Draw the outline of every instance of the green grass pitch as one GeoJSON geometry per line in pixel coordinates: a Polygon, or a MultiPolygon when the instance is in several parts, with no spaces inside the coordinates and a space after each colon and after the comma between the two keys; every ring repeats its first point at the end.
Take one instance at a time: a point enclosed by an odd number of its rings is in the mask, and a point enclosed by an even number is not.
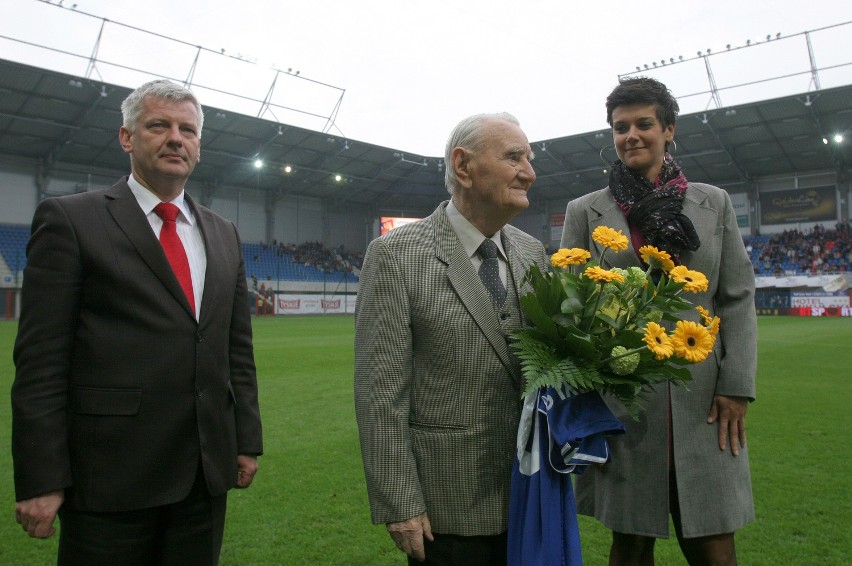
{"type": "MultiPolygon", "coordinates": [[[[231,492],[221,565],[269,565],[389,566],[405,564],[382,527],[371,525],[355,424],[352,387],[354,322],[351,316],[258,318],[253,321],[266,452],[254,485],[248,490],[231,492]]],[[[852,427],[852,318],[760,318],[758,400],[749,410],[747,421],[757,520],[737,534],[739,562],[746,565],[806,564],[839,565],[852,562],[852,460],[849,440],[852,427]]],[[[17,323],[0,321],[0,485],[0,565],[55,565],[56,538],[45,541],[29,539],[14,521],[14,495],[11,469],[9,392],[14,373],[11,355],[17,323]]],[[[610,534],[591,519],[580,517],[584,559],[588,566],[606,565],[610,534]]],[[[657,565],[684,565],[674,538],[657,542],[657,565]]]]}

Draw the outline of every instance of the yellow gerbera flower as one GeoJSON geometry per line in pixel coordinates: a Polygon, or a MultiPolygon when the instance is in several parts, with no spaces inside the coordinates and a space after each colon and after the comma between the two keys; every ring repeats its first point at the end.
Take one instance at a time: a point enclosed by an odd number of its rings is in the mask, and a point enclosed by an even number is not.
{"type": "Polygon", "coordinates": [[[711,335],[715,337],[718,334],[720,322],[720,318],[716,316],[711,317],[709,311],[705,308],[700,305],[696,306],[697,312],[702,316],[703,325],[707,328],[711,335]]]}
{"type": "Polygon", "coordinates": [[[599,282],[609,282],[616,281],[622,283],[624,282],[624,278],[622,275],[612,271],[604,269],[598,266],[591,267],[587,267],[583,274],[590,279],[599,282]]]}
{"type": "Polygon", "coordinates": [[[700,272],[688,269],[686,266],[680,265],[669,271],[669,276],[675,281],[679,283],[684,283],[684,290],[692,293],[705,292],[708,288],[709,282],[705,275],[700,272]]]}
{"type": "Polygon", "coordinates": [[[673,355],[674,351],[671,341],[664,328],[655,322],[649,322],[645,329],[645,334],[643,338],[648,348],[654,355],[657,360],[667,359],[673,355]]]}
{"type": "Polygon", "coordinates": [[[552,254],[551,259],[551,264],[553,267],[564,268],[573,265],[577,265],[585,263],[589,260],[591,256],[589,251],[579,248],[572,248],[568,249],[564,248],[560,248],[556,253],[552,254]]]}
{"type": "Polygon", "coordinates": [[[679,321],[672,335],[671,340],[675,355],[688,361],[695,363],[700,362],[706,359],[712,350],[715,340],[714,336],[704,326],[692,321],[679,321]]]}
{"type": "Polygon", "coordinates": [[[617,252],[620,251],[626,250],[628,246],[628,239],[621,232],[605,226],[599,226],[593,231],[592,236],[594,241],[601,245],[609,248],[617,252]]]}
{"type": "Polygon", "coordinates": [[[715,338],[719,331],[720,323],[720,317],[715,316],[711,319],[705,320],[705,325],[710,334],[715,338]]]}
{"type": "Polygon", "coordinates": [[[675,267],[670,255],[667,252],[650,245],[645,245],[640,248],[639,251],[644,262],[648,264],[655,269],[660,269],[666,272],[668,272],[675,267]]]}

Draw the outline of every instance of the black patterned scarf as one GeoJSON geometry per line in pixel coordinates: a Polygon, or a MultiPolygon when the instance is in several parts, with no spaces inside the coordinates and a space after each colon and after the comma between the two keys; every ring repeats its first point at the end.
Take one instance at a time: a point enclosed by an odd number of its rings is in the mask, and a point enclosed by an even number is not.
{"type": "Polygon", "coordinates": [[[696,251],[700,245],[700,240],[690,219],[681,212],[688,183],[680,168],[667,151],[660,174],[653,183],[624,165],[620,160],[616,160],[611,167],[609,185],[612,195],[625,216],[631,229],[638,229],[647,243],[667,252],[679,263],[679,256],[683,250],[696,251]]]}

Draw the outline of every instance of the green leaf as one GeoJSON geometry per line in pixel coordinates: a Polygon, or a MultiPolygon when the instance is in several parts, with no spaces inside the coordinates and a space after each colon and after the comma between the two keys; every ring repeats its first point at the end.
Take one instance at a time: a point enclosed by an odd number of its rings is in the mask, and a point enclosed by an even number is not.
{"type": "Polygon", "coordinates": [[[561,303],[560,311],[565,314],[572,313],[570,314],[578,313],[582,313],[584,308],[583,304],[576,295],[570,295],[561,303]]]}
{"type": "Polygon", "coordinates": [[[550,338],[554,340],[558,340],[558,333],[556,325],[544,309],[538,297],[534,293],[530,293],[520,298],[520,303],[525,316],[533,325],[550,338]]]}
{"type": "Polygon", "coordinates": [[[596,319],[601,321],[610,327],[614,329],[619,329],[620,327],[618,323],[615,319],[611,318],[607,315],[600,312],[596,317],[596,319]]]}
{"type": "Polygon", "coordinates": [[[565,341],[569,351],[587,360],[596,361],[600,359],[600,355],[597,350],[594,342],[590,336],[574,328],[575,331],[567,332],[564,336],[565,341]]]}
{"type": "Polygon", "coordinates": [[[523,392],[523,396],[542,387],[556,387],[563,385],[576,392],[583,392],[593,390],[595,384],[600,382],[599,372],[592,367],[582,364],[578,364],[572,357],[559,357],[554,348],[530,338],[526,333],[521,331],[513,334],[516,339],[511,346],[516,350],[522,369],[526,384],[523,392]]]}

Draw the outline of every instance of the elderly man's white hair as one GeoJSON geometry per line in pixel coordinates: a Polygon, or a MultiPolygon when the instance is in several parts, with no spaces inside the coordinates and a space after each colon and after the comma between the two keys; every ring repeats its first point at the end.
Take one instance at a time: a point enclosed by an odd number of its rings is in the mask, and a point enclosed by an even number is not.
{"type": "Polygon", "coordinates": [[[464,119],[454,128],[448,139],[445,150],[445,184],[450,195],[458,187],[458,181],[452,166],[452,152],[454,148],[461,147],[472,153],[477,153],[482,147],[486,141],[482,133],[483,125],[487,122],[494,120],[506,121],[519,126],[519,120],[511,114],[504,112],[500,113],[486,113],[474,115],[464,119]]]}

